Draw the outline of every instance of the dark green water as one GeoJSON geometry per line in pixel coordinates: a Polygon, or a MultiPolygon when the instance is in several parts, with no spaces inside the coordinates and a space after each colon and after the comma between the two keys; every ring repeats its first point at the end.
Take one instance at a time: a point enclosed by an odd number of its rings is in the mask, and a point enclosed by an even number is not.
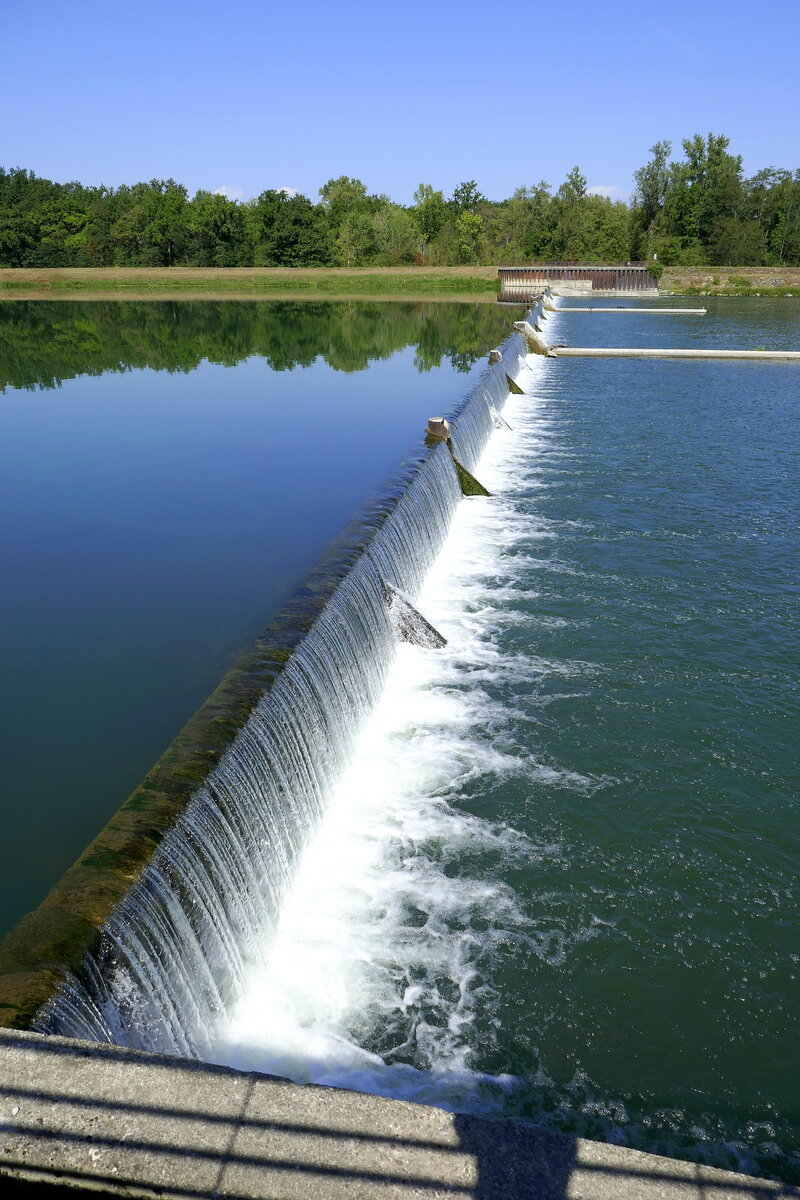
{"type": "MultiPolygon", "coordinates": [[[[553,773],[537,782],[518,780],[473,795],[474,811],[499,814],[548,849],[519,879],[527,917],[545,936],[541,956],[522,955],[512,942],[500,952],[495,1066],[546,1083],[516,1102],[528,1116],[549,1110],[556,1125],[615,1135],[634,1144],[796,1178],[800,1113],[798,864],[800,599],[800,370],[779,364],[573,362],[542,368],[534,425],[538,449],[515,474],[513,509],[531,520],[532,539],[519,536],[509,553],[511,576],[524,593],[511,601],[517,620],[497,640],[503,655],[541,661],[542,673],[524,688],[523,721],[511,720],[501,735],[553,773]]],[[[548,324],[548,336],[577,345],[700,345],[790,347],[800,346],[798,303],[719,300],[704,319],[561,315],[548,324]]]]}
{"type": "Polygon", "coordinates": [[[0,302],[0,732],[3,832],[0,842],[0,931],[34,905],[113,813],[217,682],[237,653],[287,599],[298,581],[369,496],[417,444],[428,415],[449,411],[471,386],[479,358],[506,336],[510,312],[485,304],[115,302],[0,302]]]}
{"type": "MultiPolygon", "coordinates": [[[[532,398],[514,396],[506,414],[516,434],[497,435],[481,470],[498,503],[473,519],[471,562],[458,565],[446,607],[468,597],[453,639],[463,638],[463,655],[433,685],[463,706],[450,736],[463,746],[465,713],[472,717],[471,775],[442,794],[483,831],[442,854],[444,875],[495,883],[493,898],[459,913],[453,927],[471,947],[455,980],[461,1006],[465,979],[475,1001],[466,1041],[472,1071],[513,1078],[501,1111],[644,1148],[798,1180],[800,1121],[800,924],[798,920],[800,672],[800,369],[780,364],[538,360],[525,386],[532,398]],[[492,840],[499,824],[506,828],[505,850],[492,840]]],[[[548,339],[578,345],[690,345],[793,347],[800,345],[798,302],[718,300],[705,318],[562,314],[547,323],[548,339]]],[[[417,1038],[416,1066],[437,1064],[417,1038]]],[[[429,1002],[425,1017],[441,1024],[442,1009],[429,1002]]],[[[429,604],[438,623],[435,586],[429,604]]]]}

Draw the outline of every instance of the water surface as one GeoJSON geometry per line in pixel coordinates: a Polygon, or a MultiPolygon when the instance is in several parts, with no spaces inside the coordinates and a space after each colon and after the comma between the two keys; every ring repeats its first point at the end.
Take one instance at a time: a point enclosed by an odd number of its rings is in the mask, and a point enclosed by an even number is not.
{"type": "Polygon", "coordinates": [[[284,602],[327,545],[418,443],[428,415],[448,412],[472,385],[479,359],[507,333],[510,312],[477,303],[145,302],[47,302],[0,302],[0,554],[4,581],[0,597],[0,732],[4,833],[0,850],[0,931],[34,906],[132,790],[239,652],[284,602]]]}
{"type": "MultiPolygon", "coordinates": [[[[498,430],[476,472],[494,495],[462,503],[446,547],[419,600],[422,611],[450,639],[444,652],[402,647],[384,696],[284,906],[277,938],[253,966],[249,990],[219,1030],[216,1058],[234,1064],[472,1111],[524,1117],[555,1128],[761,1174],[798,1178],[798,1055],[797,822],[800,505],[797,477],[800,371],[790,363],[534,360],[504,412],[513,431],[498,430]]],[[[705,318],[558,315],[548,323],[548,337],[578,344],[667,344],[796,345],[796,310],[790,301],[721,300],[705,318]]]]}

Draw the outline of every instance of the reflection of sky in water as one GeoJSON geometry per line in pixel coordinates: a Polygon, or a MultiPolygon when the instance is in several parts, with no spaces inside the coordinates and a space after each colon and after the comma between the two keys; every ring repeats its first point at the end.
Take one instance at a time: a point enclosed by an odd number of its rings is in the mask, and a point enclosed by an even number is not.
{"type": "Polygon", "coordinates": [[[0,720],[6,830],[0,864],[0,929],[31,908],[119,805],[214,686],[237,652],[287,599],[303,573],[420,440],[428,415],[451,410],[483,367],[455,370],[449,361],[420,373],[418,346],[408,345],[367,368],[344,374],[317,357],[310,366],[276,372],[255,355],[230,368],[205,362],[189,373],[142,370],[65,379],[56,390],[7,391],[0,401],[0,545],[5,581],[0,597],[0,655],[3,699],[0,720]]]}

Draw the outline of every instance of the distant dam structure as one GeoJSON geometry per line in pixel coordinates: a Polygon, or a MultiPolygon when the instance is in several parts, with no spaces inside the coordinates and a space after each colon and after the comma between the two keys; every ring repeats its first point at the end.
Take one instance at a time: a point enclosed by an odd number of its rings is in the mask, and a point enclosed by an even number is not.
{"type": "Polygon", "coordinates": [[[299,855],[318,826],[332,788],[347,761],[359,727],[376,703],[396,651],[399,596],[408,610],[440,549],[464,489],[463,475],[472,471],[509,395],[509,382],[522,368],[528,348],[521,334],[513,333],[450,420],[448,443],[434,440],[390,488],[387,502],[358,525],[359,547],[348,550],[348,564],[307,629],[286,638],[286,650],[262,645],[255,658],[267,666],[268,685],[254,698],[224,687],[216,701],[215,741],[202,776],[203,730],[198,726],[199,754],[166,753],[154,785],[143,785],[40,908],[13,931],[0,954],[0,1007],[5,1023],[46,1033],[199,1059],[206,1057],[216,1019],[236,1000],[246,968],[269,938],[299,855]],[[188,802],[147,812],[155,791],[164,794],[188,789],[188,802]],[[59,926],[70,933],[70,949],[58,969],[52,931],[59,926]],[[109,886],[109,862],[117,867],[119,899],[109,886]],[[227,725],[234,730],[221,754],[214,752],[227,725]],[[164,827],[153,851],[152,846],[156,821],[164,827]]]}
{"type": "Polygon", "coordinates": [[[629,264],[617,266],[604,266],[561,263],[530,266],[508,266],[497,268],[501,287],[497,299],[502,302],[524,302],[551,286],[564,293],[583,295],[587,293],[609,294],[628,293],[638,296],[658,296],[658,280],[646,264],[629,264]]]}

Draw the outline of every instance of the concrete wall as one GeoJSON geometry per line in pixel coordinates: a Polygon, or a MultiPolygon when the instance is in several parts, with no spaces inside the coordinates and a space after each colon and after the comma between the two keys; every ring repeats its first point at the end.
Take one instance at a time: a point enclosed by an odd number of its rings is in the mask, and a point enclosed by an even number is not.
{"type": "Polygon", "coordinates": [[[224,1196],[240,1200],[578,1200],[799,1200],[800,1190],[713,1169],[574,1138],[543,1133],[520,1123],[450,1114],[435,1108],[316,1086],[301,1087],[278,1079],[112,1047],[4,1030],[0,1034],[0,1197],[25,1197],[34,1185],[93,1195],[208,1200],[224,1196]]]}

